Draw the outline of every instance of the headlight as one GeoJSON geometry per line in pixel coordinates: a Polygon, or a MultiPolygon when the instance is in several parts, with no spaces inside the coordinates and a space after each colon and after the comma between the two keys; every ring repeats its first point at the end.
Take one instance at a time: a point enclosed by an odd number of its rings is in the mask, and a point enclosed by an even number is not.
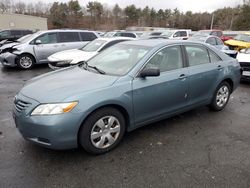
{"type": "Polygon", "coordinates": [[[52,115],[66,113],[71,111],[78,103],[79,102],[68,102],[70,103],[65,103],[49,104],[42,104],[38,106],[32,111],[31,115],[52,115]]]}

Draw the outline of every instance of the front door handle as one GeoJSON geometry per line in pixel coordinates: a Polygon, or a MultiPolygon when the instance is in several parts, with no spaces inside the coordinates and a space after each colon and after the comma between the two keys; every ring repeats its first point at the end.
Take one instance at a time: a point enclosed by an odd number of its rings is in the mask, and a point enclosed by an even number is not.
{"type": "Polygon", "coordinates": [[[220,65],[218,65],[217,69],[220,70],[222,70],[222,66],[220,65]]]}
{"type": "Polygon", "coordinates": [[[181,74],[179,77],[180,80],[183,80],[187,78],[188,77],[184,74],[181,74]]]}

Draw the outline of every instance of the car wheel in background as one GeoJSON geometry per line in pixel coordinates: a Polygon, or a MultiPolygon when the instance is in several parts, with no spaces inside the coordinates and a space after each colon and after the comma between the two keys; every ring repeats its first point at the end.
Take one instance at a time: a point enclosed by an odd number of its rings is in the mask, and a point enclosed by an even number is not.
{"type": "Polygon", "coordinates": [[[82,126],[79,132],[78,136],[80,145],[88,152],[94,154],[101,154],[109,151],[116,147],[120,142],[124,135],[125,131],[125,121],[124,117],[121,112],[114,108],[108,107],[107,108],[103,108],[91,114],[86,120],[82,126]]]}
{"type": "Polygon", "coordinates": [[[34,66],[35,62],[34,58],[30,55],[28,54],[24,54],[22,55],[21,55],[18,57],[16,62],[19,68],[20,67],[22,69],[30,69],[34,66]]]}
{"type": "Polygon", "coordinates": [[[210,105],[210,108],[215,111],[219,111],[223,109],[224,109],[228,102],[230,98],[231,90],[231,88],[228,82],[223,82],[217,87],[213,97],[212,102],[210,105]]]}

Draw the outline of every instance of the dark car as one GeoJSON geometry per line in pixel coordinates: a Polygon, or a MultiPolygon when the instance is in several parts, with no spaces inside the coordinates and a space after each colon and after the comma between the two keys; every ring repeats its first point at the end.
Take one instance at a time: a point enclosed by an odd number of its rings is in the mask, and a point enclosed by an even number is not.
{"type": "Polygon", "coordinates": [[[15,29],[13,30],[1,30],[0,33],[0,41],[5,40],[14,41],[26,35],[31,34],[34,32],[30,30],[15,29]]]}

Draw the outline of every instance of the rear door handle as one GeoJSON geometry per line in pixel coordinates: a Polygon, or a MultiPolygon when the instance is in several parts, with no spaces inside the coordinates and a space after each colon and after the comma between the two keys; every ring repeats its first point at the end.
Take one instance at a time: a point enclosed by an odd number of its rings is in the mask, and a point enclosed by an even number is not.
{"type": "Polygon", "coordinates": [[[184,74],[181,74],[179,77],[180,80],[183,80],[187,78],[188,77],[184,74]]]}

